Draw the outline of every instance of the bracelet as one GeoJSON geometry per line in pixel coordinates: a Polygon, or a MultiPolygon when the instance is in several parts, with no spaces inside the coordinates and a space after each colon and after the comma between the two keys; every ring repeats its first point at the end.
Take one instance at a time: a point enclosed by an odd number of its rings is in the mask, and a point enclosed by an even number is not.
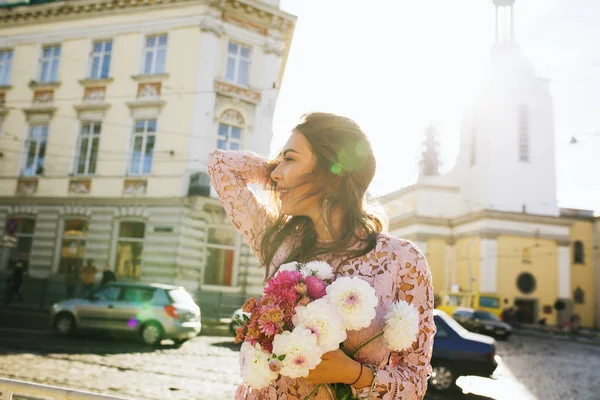
{"type": "Polygon", "coordinates": [[[352,386],[357,383],[360,379],[362,375],[363,371],[363,366],[364,365],[360,364],[361,368],[360,373],[356,380],[352,383],[349,385],[352,386]]]}

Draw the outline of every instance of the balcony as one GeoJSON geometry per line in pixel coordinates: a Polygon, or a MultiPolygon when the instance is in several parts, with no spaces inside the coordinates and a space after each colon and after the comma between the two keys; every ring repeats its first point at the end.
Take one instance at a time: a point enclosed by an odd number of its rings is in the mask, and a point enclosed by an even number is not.
{"type": "Polygon", "coordinates": [[[240,86],[232,82],[226,81],[221,79],[217,79],[214,84],[215,90],[218,94],[236,99],[252,104],[259,104],[261,101],[261,93],[258,89],[254,89],[249,87],[240,86]]]}

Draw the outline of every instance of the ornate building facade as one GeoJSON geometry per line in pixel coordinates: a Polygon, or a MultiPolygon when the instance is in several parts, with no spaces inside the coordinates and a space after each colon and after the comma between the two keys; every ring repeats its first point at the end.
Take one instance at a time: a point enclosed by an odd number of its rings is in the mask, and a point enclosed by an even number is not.
{"type": "Polygon", "coordinates": [[[270,151],[272,119],[296,20],[294,16],[280,10],[278,0],[123,0],[24,1],[0,7],[0,222],[8,234],[16,238],[16,246],[5,248],[0,259],[0,273],[18,260],[26,262],[30,276],[60,280],[69,266],[93,258],[99,268],[108,263],[119,278],[177,284],[205,292],[254,293],[262,287],[262,275],[257,262],[226,217],[210,186],[205,163],[211,149],[246,149],[268,157],[270,151]]]}
{"type": "Polygon", "coordinates": [[[555,146],[552,100],[548,81],[535,75],[532,64],[521,53],[514,40],[512,17],[513,0],[496,0],[496,42],[492,49],[485,83],[472,106],[465,111],[462,122],[460,153],[455,167],[447,174],[434,176],[422,174],[416,184],[385,196],[380,200],[389,209],[391,233],[414,241],[426,254],[432,268],[435,291],[459,290],[497,293],[519,307],[525,322],[536,322],[544,317],[551,324],[564,322],[576,313],[584,326],[597,325],[600,321],[594,319],[594,270],[593,253],[596,248],[593,242],[594,215],[591,211],[559,208],[556,197],[555,146]]]}

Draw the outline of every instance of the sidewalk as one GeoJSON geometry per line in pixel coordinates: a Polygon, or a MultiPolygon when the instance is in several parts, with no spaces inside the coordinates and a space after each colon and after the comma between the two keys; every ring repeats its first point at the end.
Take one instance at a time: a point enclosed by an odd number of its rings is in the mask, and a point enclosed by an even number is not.
{"type": "Polygon", "coordinates": [[[555,326],[544,326],[532,324],[523,324],[517,328],[513,328],[513,333],[517,335],[523,335],[544,338],[550,338],[560,340],[571,341],[588,344],[596,345],[600,346],[600,333],[599,331],[586,328],[581,328],[578,333],[572,333],[561,329],[555,326]]]}

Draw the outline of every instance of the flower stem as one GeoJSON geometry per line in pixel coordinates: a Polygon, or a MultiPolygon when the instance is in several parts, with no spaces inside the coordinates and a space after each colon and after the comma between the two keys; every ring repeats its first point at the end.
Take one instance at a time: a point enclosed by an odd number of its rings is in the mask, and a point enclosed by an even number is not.
{"type": "MultiPolygon", "coordinates": [[[[381,333],[375,336],[367,341],[361,345],[350,354],[350,357],[353,357],[358,351],[366,346],[373,341],[380,337],[384,334],[382,331],[381,333]]],[[[321,384],[318,384],[303,400],[307,400],[311,398],[321,386],[321,384]]]]}
{"type": "Polygon", "coordinates": [[[367,341],[361,345],[350,354],[351,357],[355,355],[358,351],[373,341],[382,336],[383,336],[384,333],[382,331],[381,333],[375,336],[367,341]]]}
{"type": "Polygon", "coordinates": [[[319,384],[303,399],[306,400],[307,400],[311,398],[316,392],[319,388],[320,388],[321,384],[319,384]]]}

